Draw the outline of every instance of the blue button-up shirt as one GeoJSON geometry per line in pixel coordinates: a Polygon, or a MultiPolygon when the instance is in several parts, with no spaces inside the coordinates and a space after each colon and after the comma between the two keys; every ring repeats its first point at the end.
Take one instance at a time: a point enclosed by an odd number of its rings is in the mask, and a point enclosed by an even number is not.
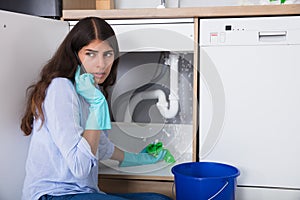
{"type": "Polygon", "coordinates": [[[97,155],[94,156],[88,143],[82,136],[88,114],[88,109],[89,105],[85,102],[83,98],[76,93],[74,86],[71,81],[65,78],[55,78],[48,87],[45,99],[43,105],[43,110],[45,118],[45,122],[41,126],[41,119],[34,119],[33,128],[26,166],[26,175],[23,188],[22,200],[37,200],[41,196],[45,194],[54,195],[59,195],[79,193],[84,193],[101,192],[98,188],[98,160],[110,158],[114,150],[114,146],[102,131],[97,155]]]}

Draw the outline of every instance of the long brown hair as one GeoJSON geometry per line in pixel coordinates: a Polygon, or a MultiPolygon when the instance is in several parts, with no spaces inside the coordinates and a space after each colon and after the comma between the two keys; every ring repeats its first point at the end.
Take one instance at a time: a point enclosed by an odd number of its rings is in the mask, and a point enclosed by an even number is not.
{"type": "Polygon", "coordinates": [[[46,90],[53,79],[57,77],[62,77],[67,78],[74,83],[74,78],[78,62],[74,53],[78,53],[81,48],[87,45],[92,41],[96,39],[103,41],[107,41],[114,51],[115,59],[110,73],[106,80],[100,85],[103,89],[103,93],[107,98],[107,88],[115,83],[117,70],[117,66],[119,61],[119,49],[117,40],[114,32],[110,25],[100,18],[94,17],[89,17],[82,19],[73,27],[59,47],[54,55],[43,68],[40,74],[40,78],[38,82],[28,87],[27,92],[28,96],[25,113],[24,113],[21,124],[21,129],[26,135],[30,135],[32,131],[34,119],[41,119],[44,124],[44,115],[42,107],[46,94],[46,90]]]}

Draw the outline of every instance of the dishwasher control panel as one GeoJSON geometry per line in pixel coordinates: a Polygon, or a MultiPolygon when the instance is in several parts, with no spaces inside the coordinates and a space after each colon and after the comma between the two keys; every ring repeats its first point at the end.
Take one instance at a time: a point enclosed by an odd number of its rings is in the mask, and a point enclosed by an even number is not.
{"type": "Polygon", "coordinates": [[[218,45],[222,46],[233,45],[237,46],[242,45],[267,45],[290,44],[300,44],[300,16],[288,16],[286,17],[258,17],[248,18],[204,19],[200,19],[200,27],[201,31],[199,31],[200,45],[203,46],[211,46],[218,45]]]}

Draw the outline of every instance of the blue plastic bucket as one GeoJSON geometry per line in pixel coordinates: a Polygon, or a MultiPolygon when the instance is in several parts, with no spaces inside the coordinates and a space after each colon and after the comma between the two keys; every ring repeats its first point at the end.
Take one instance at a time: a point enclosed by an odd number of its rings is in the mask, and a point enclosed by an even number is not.
{"type": "Polygon", "coordinates": [[[226,164],[211,162],[191,162],[189,163],[184,163],[176,165],[172,168],[172,172],[174,175],[176,194],[176,200],[235,200],[236,181],[236,177],[240,174],[238,169],[232,166],[226,164]]]}

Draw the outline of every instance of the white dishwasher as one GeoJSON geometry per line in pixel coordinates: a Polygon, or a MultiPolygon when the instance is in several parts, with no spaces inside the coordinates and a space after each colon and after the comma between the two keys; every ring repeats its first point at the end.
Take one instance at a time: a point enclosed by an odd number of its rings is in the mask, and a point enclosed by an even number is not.
{"type": "Polygon", "coordinates": [[[237,200],[300,199],[300,161],[299,157],[300,151],[300,16],[287,16],[283,17],[226,18],[214,19],[200,19],[200,29],[199,34],[200,42],[199,61],[200,65],[199,116],[199,161],[214,161],[226,163],[236,166],[241,173],[237,180],[237,200]]]}

